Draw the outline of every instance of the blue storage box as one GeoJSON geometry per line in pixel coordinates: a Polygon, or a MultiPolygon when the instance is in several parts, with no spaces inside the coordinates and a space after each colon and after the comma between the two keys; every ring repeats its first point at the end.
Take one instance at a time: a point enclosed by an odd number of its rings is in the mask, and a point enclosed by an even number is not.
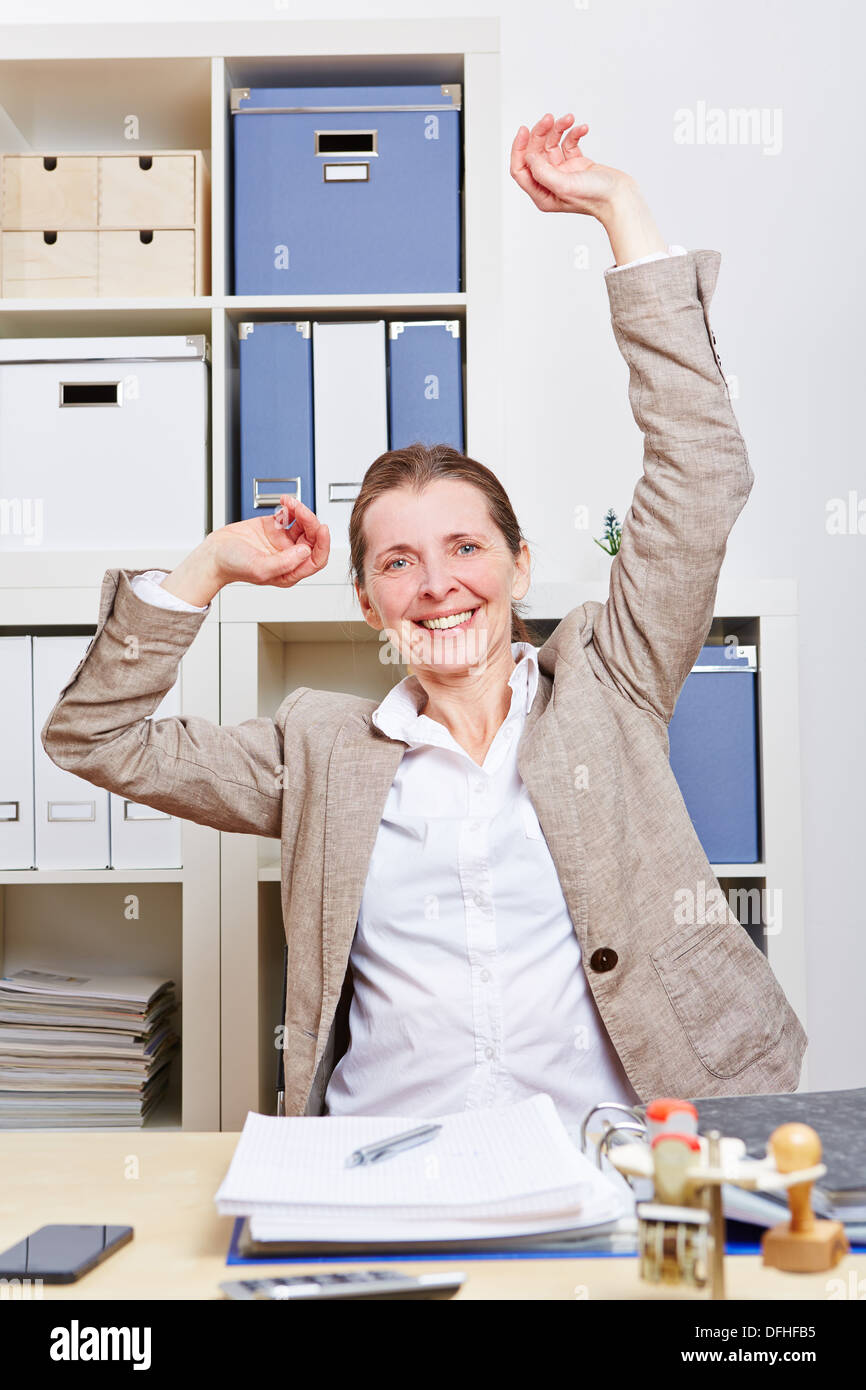
{"type": "Polygon", "coordinates": [[[681,691],[669,727],[670,762],[698,837],[711,863],[756,863],[759,859],[759,807],[756,687],[757,668],[755,647],[704,646],[681,691]]]}
{"type": "Polygon", "coordinates": [[[445,443],[463,453],[464,445],[463,416],[463,380],[459,320],[389,321],[388,339],[389,449],[398,449],[416,441],[426,444],[445,443]]]}
{"type": "Polygon", "coordinates": [[[430,85],[234,89],[231,94],[234,164],[234,294],[332,294],[457,291],[461,289],[460,136],[461,87],[457,84],[430,85]]]}
{"type": "Polygon", "coordinates": [[[239,325],[241,481],[240,520],[272,514],[282,492],[297,496],[311,511],[315,509],[312,352],[311,322],[247,322],[239,325]]]}

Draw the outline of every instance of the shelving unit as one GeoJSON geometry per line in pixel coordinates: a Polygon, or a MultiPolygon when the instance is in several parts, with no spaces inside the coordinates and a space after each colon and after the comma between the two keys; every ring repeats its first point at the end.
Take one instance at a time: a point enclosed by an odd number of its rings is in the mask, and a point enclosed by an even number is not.
{"type": "MultiPolygon", "coordinates": [[[[185,821],[181,823],[182,869],[0,870],[0,962],[5,973],[35,961],[44,968],[56,968],[58,961],[84,969],[161,973],[175,981],[182,1043],[180,1054],[173,1059],[170,1089],[147,1122],[147,1126],[203,1130],[220,1128],[219,832],[185,821]],[[127,911],[131,894],[137,899],[132,918],[127,911]]],[[[57,571],[47,567],[41,587],[15,588],[13,556],[3,558],[9,567],[0,590],[0,633],[30,631],[50,635],[94,631],[99,588],[61,588],[57,571]]],[[[210,613],[180,669],[182,709],[218,722],[219,624],[215,613],[210,613]]]]}
{"type": "MultiPolygon", "coordinates": [[[[493,461],[507,489],[509,481],[503,432],[500,77],[498,20],[470,19],[307,22],[283,18],[272,22],[0,27],[0,148],[7,149],[203,149],[211,180],[211,295],[180,299],[0,300],[0,337],[205,333],[211,345],[211,530],[236,519],[231,481],[238,466],[238,324],[248,319],[409,316],[457,317],[465,352],[466,452],[493,461]],[[232,288],[230,91],[239,86],[313,84],[326,80],[340,84],[406,81],[460,83],[465,163],[462,212],[464,288],[448,295],[234,296],[232,288]],[[126,141],[124,121],[138,116],[139,142],[126,141]]],[[[51,874],[17,871],[0,874],[7,968],[33,929],[41,950],[61,941],[75,959],[122,941],[130,963],[150,959],[178,971],[183,1004],[183,1064],[174,1096],[155,1121],[196,1129],[240,1129],[248,1109],[273,1109],[282,939],[278,841],[223,834],[184,822],[182,870],[51,874]],[[114,938],[95,908],[107,895],[132,888],[160,914],[160,931],[149,936],[143,912],[134,935],[114,938]],[[46,922],[40,905],[62,886],[61,911],[74,919],[74,939],[46,922]]],[[[363,623],[347,578],[348,552],[335,549],[326,570],[290,592],[235,584],[220,594],[182,665],[182,709],[228,724],[273,712],[287,691],[298,684],[382,696],[406,671],[379,663],[377,636],[363,623]]],[[[716,609],[721,627],[759,646],[764,854],[761,864],[712,866],[724,884],[783,891],[784,929],[761,942],[799,1017],[806,1023],[799,813],[796,592],[792,582],[728,585],[721,581],[716,609]]],[[[166,550],[4,554],[0,543],[0,628],[4,631],[93,631],[105,568],[172,568],[183,556],[166,550]]],[[[555,622],[578,602],[607,597],[603,584],[539,585],[530,592],[532,618],[555,622]]]]}

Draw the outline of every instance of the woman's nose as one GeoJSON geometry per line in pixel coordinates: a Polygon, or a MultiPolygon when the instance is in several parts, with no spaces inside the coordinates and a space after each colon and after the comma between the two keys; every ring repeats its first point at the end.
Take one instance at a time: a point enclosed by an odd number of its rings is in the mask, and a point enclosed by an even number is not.
{"type": "Polygon", "coordinates": [[[419,595],[444,595],[456,587],[456,582],[448,571],[447,567],[431,564],[422,568],[419,578],[419,595]]]}

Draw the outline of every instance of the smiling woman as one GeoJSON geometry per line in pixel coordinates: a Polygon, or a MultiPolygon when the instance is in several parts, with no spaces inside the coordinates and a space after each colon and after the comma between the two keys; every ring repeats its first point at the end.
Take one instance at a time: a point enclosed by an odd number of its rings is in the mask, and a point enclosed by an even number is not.
{"type": "Polygon", "coordinates": [[[519,610],[530,584],[530,553],[504,489],[490,468],[444,445],[415,445],[379,456],[367,469],[350,521],[351,575],[366,623],[389,637],[412,671],[381,700],[303,687],[291,691],[274,714],[231,727],[194,717],[150,719],[220,588],[235,581],[289,588],[327,566],[328,526],[296,498],[284,497],[275,515],[221,527],[171,572],[109,570],[103,585],[96,636],[42,729],[43,745],[57,764],[134,801],[221,829],[282,840],[282,903],[288,949],[284,1044],[286,1113],[433,1116],[549,1093],[568,1124],[599,1102],[796,1090],[807,1036],[765,959],[729,908],[710,923],[681,921],[682,893],[701,898],[716,881],[670,767],[667,728],[680,692],[707,636],[727,540],[754,482],[707,316],[721,261],[717,252],[666,246],[632,177],[588,159],[579,146],[588,127],[549,113],[513,139],[510,173],[540,211],[593,215],[605,227],[616,263],[604,272],[614,336],[629,370],[629,400],[644,441],[643,468],[612,564],[607,602],[578,601],[540,647],[532,642],[519,610]],[[137,636],[138,660],[117,660],[131,632],[137,636]]]}

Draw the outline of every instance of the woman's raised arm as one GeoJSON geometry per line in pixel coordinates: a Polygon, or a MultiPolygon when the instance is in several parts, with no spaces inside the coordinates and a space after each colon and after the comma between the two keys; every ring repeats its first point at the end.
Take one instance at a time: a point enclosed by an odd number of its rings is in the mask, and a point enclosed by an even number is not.
{"type": "Polygon", "coordinates": [[[285,769],[281,717],[304,688],[288,696],[274,718],[253,718],[235,726],[222,726],[194,714],[153,720],[149,717],[176,680],[180,661],[205,620],[211,597],[231,579],[288,587],[326,564],[329,546],[328,528],[292,498],[283,498],[284,516],[296,521],[289,531],[273,516],[230,525],[211,534],[162,583],[167,590],[203,611],[168,611],[137,597],[131,580],[143,571],[109,569],[104,576],[97,629],[84,657],[61,692],[41,731],[42,744],[52,761],[93,784],[159,810],[222,830],[279,837],[284,789],[296,785],[285,769]]]}
{"type": "Polygon", "coordinates": [[[629,369],[629,397],[633,416],[644,437],[643,471],[623,523],[621,543],[611,565],[609,598],[604,605],[586,604],[593,617],[592,640],[585,649],[598,677],[666,723],[711,626],[718,580],[729,534],[755,482],[707,316],[721,258],[717,252],[702,250],[635,265],[627,263],[667,248],[632,177],[596,163],[581,155],[578,142],[588,128],[584,125],[560,138],[573,118],[569,115],[554,123],[548,114],[529,132],[521,126],[512,148],[512,174],[541,210],[582,212],[595,216],[607,229],[618,266],[605,276],[615,340],[629,369]]]}

